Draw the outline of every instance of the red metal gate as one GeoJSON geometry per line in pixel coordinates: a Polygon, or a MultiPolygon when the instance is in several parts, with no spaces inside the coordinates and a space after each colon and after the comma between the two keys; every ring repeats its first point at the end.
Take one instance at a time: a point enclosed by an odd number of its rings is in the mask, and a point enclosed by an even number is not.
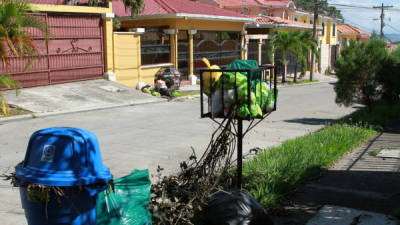
{"type": "Polygon", "coordinates": [[[36,30],[30,30],[37,48],[37,56],[32,66],[26,71],[24,71],[26,60],[15,57],[9,57],[9,66],[5,67],[0,64],[0,72],[9,72],[13,74],[14,79],[19,80],[22,87],[28,87],[45,85],[85,80],[102,78],[104,71],[103,40],[103,33],[101,16],[97,15],[71,14],[60,14],[42,13],[37,16],[45,18],[48,24],[50,33],[49,42],[47,46],[42,35],[36,30]]]}

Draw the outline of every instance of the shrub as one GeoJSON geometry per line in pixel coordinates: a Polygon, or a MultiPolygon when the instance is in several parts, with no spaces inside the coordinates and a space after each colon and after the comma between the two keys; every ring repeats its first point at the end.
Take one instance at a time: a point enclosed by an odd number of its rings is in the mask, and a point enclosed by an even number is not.
{"type": "Polygon", "coordinates": [[[335,85],[336,97],[336,103],[347,106],[351,105],[355,100],[359,100],[369,108],[372,108],[373,105],[381,99],[382,89],[379,77],[387,59],[388,61],[388,54],[386,50],[386,43],[373,34],[372,39],[365,43],[359,43],[354,41],[350,41],[350,45],[342,50],[341,55],[336,61],[336,65],[338,80],[337,84],[335,85]]]}
{"type": "Polygon", "coordinates": [[[382,85],[382,99],[384,100],[392,103],[400,100],[400,64],[396,64],[393,57],[391,57],[384,61],[382,70],[379,73],[379,81],[382,85]]]}

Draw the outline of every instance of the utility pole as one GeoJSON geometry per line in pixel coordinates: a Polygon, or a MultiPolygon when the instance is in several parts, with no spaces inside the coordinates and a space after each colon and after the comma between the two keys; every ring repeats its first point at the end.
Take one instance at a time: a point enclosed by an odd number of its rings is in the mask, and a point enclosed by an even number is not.
{"type": "MultiPolygon", "coordinates": [[[[317,29],[318,11],[318,0],[314,0],[314,12],[313,29],[313,34],[312,38],[315,40],[317,40],[317,29]]],[[[311,58],[311,62],[310,77],[310,81],[314,80],[313,79],[314,71],[315,59],[315,55],[316,54],[312,53],[311,58]]]]}
{"type": "Polygon", "coordinates": [[[380,8],[381,10],[381,14],[380,18],[381,22],[380,31],[380,38],[382,39],[384,38],[383,29],[385,25],[384,23],[384,19],[385,13],[384,15],[384,10],[389,8],[393,8],[393,6],[384,6],[384,4],[383,2],[381,6],[375,6],[372,8],[380,8]]]}

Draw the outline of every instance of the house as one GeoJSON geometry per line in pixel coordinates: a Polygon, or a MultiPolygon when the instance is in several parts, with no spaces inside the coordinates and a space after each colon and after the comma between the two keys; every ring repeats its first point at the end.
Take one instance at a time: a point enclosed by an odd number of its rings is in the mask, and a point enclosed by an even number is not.
{"type": "MultiPolygon", "coordinates": [[[[317,34],[317,38],[319,47],[320,57],[320,62],[318,65],[318,72],[323,73],[328,70],[333,69],[336,59],[338,55],[339,48],[338,43],[338,25],[341,21],[340,19],[322,14],[319,14],[316,24],[322,28],[317,34]]],[[[292,12],[289,19],[296,21],[300,21],[306,23],[313,24],[314,20],[314,16],[313,12],[302,10],[297,9],[292,12]]]]}
{"type": "MultiPolygon", "coordinates": [[[[266,45],[270,38],[270,34],[275,30],[312,30],[313,26],[310,24],[279,18],[281,17],[263,16],[254,16],[255,21],[247,23],[246,28],[247,33],[246,38],[247,59],[252,59],[258,61],[260,65],[267,64],[271,63],[269,59],[267,50],[266,45]]],[[[295,58],[289,54],[289,63],[288,67],[290,73],[294,71],[295,58]]],[[[278,62],[281,60],[281,56],[278,51],[275,57],[275,61],[278,62]]],[[[320,30],[321,26],[316,29],[320,30]]]]}
{"type": "Polygon", "coordinates": [[[12,74],[14,79],[18,80],[22,87],[30,87],[93,79],[103,78],[103,74],[107,69],[108,55],[112,34],[112,4],[95,7],[89,6],[88,2],[82,2],[76,1],[70,2],[54,0],[27,0],[31,3],[36,15],[45,19],[49,27],[50,36],[48,45],[47,47],[41,34],[31,30],[31,32],[38,49],[36,58],[33,65],[26,71],[24,71],[26,61],[17,57],[9,57],[9,66],[0,65],[0,73],[8,72],[12,74]]]}
{"type": "MultiPolygon", "coordinates": [[[[313,12],[306,11],[297,9],[294,2],[290,0],[200,0],[202,3],[213,4],[225,9],[235,11],[256,19],[257,23],[250,23],[245,26],[248,32],[249,46],[248,57],[254,59],[257,54],[260,63],[268,62],[265,52],[261,52],[264,48],[259,46],[264,45],[270,37],[267,36],[274,29],[294,30],[299,29],[304,30],[311,30],[313,24],[314,16],[313,12]],[[265,36],[254,36],[258,32],[259,35],[263,34],[265,36]],[[256,48],[261,50],[254,51],[256,48]],[[257,47],[253,46],[260,45],[257,47]]],[[[318,70],[323,72],[329,68],[332,68],[338,51],[337,42],[337,25],[340,21],[339,19],[321,14],[317,22],[317,33],[321,58],[318,70]]],[[[289,55],[289,70],[289,74],[294,64],[294,58],[289,55]]]]}
{"type": "Polygon", "coordinates": [[[353,40],[359,42],[365,42],[369,40],[371,36],[371,35],[364,31],[356,27],[352,26],[348,24],[339,24],[338,27],[338,31],[339,37],[338,42],[341,48],[346,44],[348,45],[350,40],[353,40]]]}
{"type": "Polygon", "coordinates": [[[146,9],[133,19],[125,8],[122,1],[114,0],[113,5],[113,12],[118,16],[121,23],[120,31],[114,33],[121,35],[136,31],[140,28],[144,28],[144,32],[122,46],[136,49],[135,55],[128,52],[122,53],[123,49],[116,44],[114,48],[116,55],[120,54],[125,56],[130,55],[130,57],[125,57],[124,62],[117,62],[119,57],[114,57],[116,63],[114,70],[116,77],[116,81],[129,86],[136,86],[137,82],[142,81],[149,83],[154,80],[154,76],[162,67],[175,67],[188,79],[190,75],[199,75],[199,70],[207,67],[202,61],[203,56],[208,58],[212,64],[223,66],[227,65],[235,59],[244,59],[245,23],[253,21],[246,16],[211,5],[185,0],[145,0],[146,9]],[[133,65],[131,60],[136,61],[133,65]],[[133,42],[138,43],[133,46],[133,42]]]}

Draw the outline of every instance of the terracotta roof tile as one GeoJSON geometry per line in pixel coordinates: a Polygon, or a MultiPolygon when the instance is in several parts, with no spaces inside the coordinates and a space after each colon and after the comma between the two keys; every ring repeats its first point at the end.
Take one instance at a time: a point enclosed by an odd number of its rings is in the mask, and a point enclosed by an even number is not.
{"type": "MultiPolygon", "coordinates": [[[[142,15],[153,15],[172,14],[181,13],[202,15],[206,15],[221,16],[232,17],[247,18],[247,17],[238,13],[230,11],[214,6],[198,2],[194,2],[189,0],[144,0],[145,6],[145,10],[139,14],[142,15]]],[[[119,16],[130,16],[130,9],[125,9],[124,5],[122,0],[113,0],[112,3],[114,13],[119,16]]]]}
{"type": "MultiPolygon", "coordinates": [[[[253,24],[280,25],[287,25],[293,27],[299,27],[312,29],[313,25],[308,23],[304,23],[296,21],[289,20],[280,18],[281,17],[263,16],[257,16],[252,18],[256,19],[255,20],[255,22],[247,23],[249,24],[253,24]]],[[[320,26],[316,26],[320,29],[322,27],[320,26]]]]}
{"type": "Polygon", "coordinates": [[[347,34],[362,35],[368,35],[368,33],[360,29],[347,24],[338,24],[338,26],[337,28],[339,33],[343,34],[347,34]]]}
{"type": "Polygon", "coordinates": [[[232,7],[237,6],[235,7],[246,6],[286,6],[292,0],[216,0],[214,1],[218,4],[220,4],[225,7],[232,7]]]}

